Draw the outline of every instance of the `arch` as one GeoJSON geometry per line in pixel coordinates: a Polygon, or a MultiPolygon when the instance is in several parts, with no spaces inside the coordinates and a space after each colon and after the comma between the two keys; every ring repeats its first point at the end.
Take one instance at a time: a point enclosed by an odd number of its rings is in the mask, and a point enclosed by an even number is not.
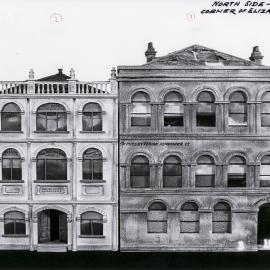
{"type": "Polygon", "coordinates": [[[6,103],[2,108],[1,113],[1,129],[2,131],[11,132],[20,132],[22,129],[22,123],[21,110],[19,106],[16,103],[12,102],[8,102],[10,103],[6,103]]]}
{"type": "Polygon", "coordinates": [[[232,93],[237,91],[242,92],[246,95],[246,101],[248,101],[252,98],[251,97],[249,90],[245,87],[239,86],[241,87],[235,86],[233,87],[231,87],[226,90],[224,96],[224,100],[229,102],[230,101],[230,97],[232,93]]]}
{"type": "Polygon", "coordinates": [[[215,101],[213,102],[221,101],[221,98],[218,92],[215,88],[208,86],[201,86],[197,88],[193,91],[192,96],[192,100],[193,102],[197,102],[198,95],[202,92],[206,91],[210,92],[214,95],[215,99],[215,101]]]}
{"type": "Polygon", "coordinates": [[[198,211],[203,208],[203,205],[199,200],[195,199],[188,199],[188,200],[180,202],[177,206],[176,209],[180,211],[181,211],[183,205],[187,203],[193,203],[197,205],[198,207],[198,211]]]}
{"type": "Polygon", "coordinates": [[[13,102],[4,102],[1,104],[0,105],[0,111],[2,112],[3,109],[7,104],[12,103],[16,104],[19,108],[21,113],[21,114],[25,112],[24,107],[20,101],[16,100],[15,102],[11,101],[13,102]]]}
{"type": "Polygon", "coordinates": [[[105,106],[103,102],[99,100],[95,100],[97,99],[93,100],[89,99],[90,100],[83,101],[82,104],[79,105],[79,112],[83,112],[83,109],[87,104],[91,103],[95,103],[97,104],[101,107],[101,111],[105,111],[105,106]]]}
{"type": "Polygon", "coordinates": [[[25,159],[24,152],[20,147],[17,146],[19,145],[10,144],[6,144],[0,148],[0,155],[1,157],[6,150],[11,148],[12,149],[16,150],[19,154],[21,158],[21,160],[24,160],[25,159]]]}
{"type": "Polygon", "coordinates": [[[185,157],[183,153],[176,151],[178,152],[174,151],[167,150],[163,152],[162,151],[161,155],[159,155],[158,159],[158,163],[161,164],[163,164],[165,159],[170,156],[178,156],[176,157],[180,158],[182,164],[186,164],[186,162],[187,162],[185,157]]]}
{"type": "Polygon", "coordinates": [[[185,208],[189,205],[192,206],[193,210],[192,208],[192,211],[198,211],[199,209],[198,203],[197,205],[195,202],[189,202],[191,201],[187,202],[186,202],[181,205],[181,211],[191,211],[191,209],[189,209],[185,208]]]}
{"type": "Polygon", "coordinates": [[[65,102],[62,100],[57,99],[57,101],[53,100],[47,100],[34,105],[33,108],[33,112],[37,112],[40,107],[47,104],[51,103],[58,104],[62,105],[65,109],[66,112],[70,112],[70,109],[66,102],[65,102]]]}
{"type": "Polygon", "coordinates": [[[150,103],[156,101],[156,97],[153,90],[149,88],[144,87],[140,88],[136,88],[138,87],[134,88],[128,93],[127,94],[127,101],[131,103],[132,101],[132,97],[138,92],[142,92],[146,93],[149,97],[150,101],[150,103]]]}
{"type": "Polygon", "coordinates": [[[220,160],[219,156],[215,153],[211,151],[197,151],[199,152],[195,152],[191,158],[191,162],[194,163],[196,163],[198,158],[201,156],[211,156],[213,159],[215,163],[215,165],[219,165],[220,164],[220,160]]]}
{"type": "Polygon", "coordinates": [[[236,156],[240,156],[244,158],[246,162],[246,166],[247,165],[251,162],[250,161],[247,156],[245,152],[239,151],[231,151],[227,153],[225,157],[223,162],[225,165],[229,165],[229,162],[232,157],[236,156]]]}
{"type": "Polygon", "coordinates": [[[143,207],[145,211],[148,211],[150,205],[156,202],[164,204],[166,206],[167,212],[170,208],[171,209],[169,204],[166,200],[162,199],[151,199],[151,200],[146,203],[145,203],[144,207],[143,207]]]}
{"type": "Polygon", "coordinates": [[[33,152],[33,158],[35,159],[37,157],[38,153],[42,151],[42,150],[49,149],[59,149],[63,151],[64,152],[65,152],[67,159],[71,159],[72,157],[71,153],[69,152],[69,148],[68,150],[65,146],[58,144],[52,143],[50,144],[40,145],[40,146],[36,148],[33,152]]]}
{"type": "Polygon", "coordinates": [[[103,217],[103,221],[104,223],[107,222],[108,218],[106,212],[103,210],[99,208],[92,206],[91,207],[87,207],[77,212],[76,216],[77,218],[77,220],[79,220],[82,214],[86,212],[96,212],[102,215],[103,217]]]}
{"type": "Polygon", "coordinates": [[[186,96],[186,92],[184,88],[177,86],[169,86],[171,87],[164,88],[160,93],[158,97],[158,100],[162,102],[164,102],[166,95],[171,92],[177,92],[180,96],[181,94],[181,96],[183,100],[183,102],[186,102],[187,100],[186,96]]]}
{"type": "Polygon", "coordinates": [[[106,150],[101,146],[98,144],[89,144],[80,149],[78,156],[81,160],[83,157],[83,155],[86,150],[90,148],[95,148],[101,152],[102,154],[103,159],[107,159],[108,158],[106,150]]]}
{"type": "Polygon", "coordinates": [[[5,214],[8,212],[14,211],[21,212],[25,215],[25,220],[28,220],[29,218],[29,212],[26,210],[22,208],[15,206],[10,206],[10,207],[2,209],[0,213],[0,218],[3,219],[5,214]]]}
{"type": "Polygon", "coordinates": [[[127,155],[126,159],[126,163],[129,164],[131,164],[132,159],[136,156],[140,156],[138,155],[144,156],[149,159],[149,163],[155,163],[154,157],[153,156],[149,151],[145,150],[141,150],[137,152],[135,152],[133,151],[127,155]]]}
{"type": "Polygon", "coordinates": [[[261,102],[259,101],[263,101],[263,96],[264,96],[266,92],[270,92],[270,88],[269,86],[265,86],[267,87],[264,87],[260,89],[259,90],[256,95],[256,101],[261,102]]]}
{"type": "Polygon", "coordinates": [[[265,152],[261,152],[256,156],[255,161],[257,164],[260,164],[261,161],[264,156],[270,155],[270,151],[263,151],[265,152]]]}
{"type": "Polygon", "coordinates": [[[46,210],[57,210],[66,214],[67,214],[67,221],[70,222],[72,221],[72,211],[69,210],[65,208],[58,205],[45,205],[47,206],[43,206],[39,207],[33,211],[32,216],[34,222],[37,222],[38,218],[38,214],[43,211],[46,210]]]}
{"type": "Polygon", "coordinates": [[[210,208],[214,210],[214,206],[220,203],[224,203],[229,205],[231,210],[231,211],[235,209],[236,209],[235,204],[226,198],[217,198],[213,200],[210,205],[210,208]]]}

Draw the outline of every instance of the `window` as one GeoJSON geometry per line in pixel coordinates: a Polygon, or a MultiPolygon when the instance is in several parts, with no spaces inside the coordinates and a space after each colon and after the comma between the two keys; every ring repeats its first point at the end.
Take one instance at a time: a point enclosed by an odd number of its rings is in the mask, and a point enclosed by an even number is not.
{"type": "Polygon", "coordinates": [[[26,233],[25,219],[25,215],[23,213],[16,211],[11,211],[4,214],[4,234],[7,235],[25,235],[26,233]]]}
{"type": "Polygon", "coordinates": [[[231,233],[231,209],[229,205],[229,204],[223,202],[219,202],[221,203],[217,203],[214,207],[213,218],[213,227],[212,229],[213,233],[231,233]]]}
{"type": "Polygon", "coordinates": [[[230,97],[229,112],[229,117],[228,122],[229,126],[247,126],[247,101],[246,97],[244,93],[240,91],[235,91],[237,92],[232,93],[230,97]]]}
{"type": "Polygon", "coordinates": [[[240,156],[234,156],[234,157],[230,159],[228,169],[228,187],[246,187],[246,162],[244,158],[240,156]]]}
{"type": "Polygon", "coordinates": [[[2,179],[5,180],[22,180],[22,174],[21,159],[20,155],[15,149],[9,148],[4,151],[2,155],[2,179]]]}
{"type": "Polygon", "coordinates": [[[58,149],[45,149],[40,152],[37,156],[37,180],[67,180],[67,160],[66,155],[62,150],[58,149]]]}
{"type": "Polygon", "coordinates": [[[137,156],[133,158],[131,162],[130,174],[131,186],[133,188],[148,188],[150,185],[150,171],[149,162],[147,158],[143,156],[137,156]]]}
{"type": "Polygon", "coordinates": [[[270,127],[270,92],[266,92],[263,96],[262,101],[263,102],[261,106],[261,126],[264,127],[270,127]]]}
{"type": "Polygon", "coordinates": [[[181,95],[177,92],[173,91],[168,93],[165,97],[164,114],[164,126],[172,127],[173,126],[182,126],[184,125],[184,121],[183,117],[184,113],[183,103],[183,99],[181,95]]]}
{"type": "Polygon", "coordinates": [[[83,131],[93,131],[91,132],[98,131],[102,131],[102,111],[100,105],[96,103],[89,103],[84,106],[83,111],[82,117],[83,131]]]}
{"type": "Polygon", "coordinates": [[[56,103],[49,103],[42,105],[38,108],[37,113],[37,131],[52,132],[56,132],[67,131],[67,114],[65,109],[63,105],[56,103]]]}
{"type": "Polygon", "coordinates": [[[202,127],[215,127],[216,125],[216,113],[215,98],[213,94],[211,92],[207,91],[203,91],[198,95],[197,100],[198,102],[197,106],[196,117],[197,126],[202,127]]]}
{"type": "Polygon", "coordinates": [[[197,163],[195,175],[195,186],[198,187],[214,187],[215,185],[215,163],[212,157],[207,155],[203,155],[197,159],[197,163]]]}
{"type": "Polygon", "coordinates": [[[150,101],[149,96],[145,93],[140,91],[140,92],[135,93],[132,98],[131,113],[131,126],[151,126],[151,112],[150,101]]]}
{"type": "Polygon", "coordinates": [[[94,148],[89,148],[91,149],[87,149],[83,154],[83,180],[102,180],[103,176],[103,161],[102,154],[99,150],[94,148]]]}
{"type": "Polygon", "coordinates": [[[99,213],[92,211],[88,211],[90,212],[86,212],[81,215],[81,235],[90,236],[98,236],[103,235],[103,215],[99,213]]]}
{"type": "Polygon", "coordinates": [[[260,174],[260,186],[263,187],[270,187],[270,155],[266,155],[261,159],[260,174]]]}
{"type": "Polygon", "coordinates": [[[175,156],[169,156],[164,160],[163,169],[163,187],[181,187],[182,183],[182,172],[181,161],[179,157],[175,156]]]}
{"type": "Polygon", "coordinates": [[[181,208],[180,219],[180,232],[183,233],[199,233],[199,213],[197,204],[193,202],[186,202],[188,203],[184,203],[181,208]]]}
{"type": "Polygon", "coordinates": [[[148,208],[147,227],[147,232],[150,233],[167,233],[167,210],[166,205],[161,202],[153,202],[148,208]]]}
{"type": "Polygon", "coordinates": [[[4,131],[21,131],[21,112],[19,106],[14,103],[7,103],[3,108],[1,114],[1,130],[4,131]]]}

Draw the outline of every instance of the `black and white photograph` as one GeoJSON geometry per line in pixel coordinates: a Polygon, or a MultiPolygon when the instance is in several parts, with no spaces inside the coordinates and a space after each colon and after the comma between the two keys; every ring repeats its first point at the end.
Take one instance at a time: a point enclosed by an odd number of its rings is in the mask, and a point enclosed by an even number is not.
{"type": "Polygon", "coordinates": [[[270,1],[156,0],[0,0],[0,247],[0,269],[124,269],[270,269],[270,38],[267,31],[270,21],[270,1]]]}

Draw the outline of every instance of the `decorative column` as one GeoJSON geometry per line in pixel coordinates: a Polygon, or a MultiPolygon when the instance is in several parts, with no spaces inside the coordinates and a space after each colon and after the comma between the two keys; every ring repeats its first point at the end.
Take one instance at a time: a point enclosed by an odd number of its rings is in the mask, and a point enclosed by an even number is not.
{"type": "Polygon", "coordinates": [[[260,187],[260,163],[255,163],[254,168],[255,172],[254,179],[255,187],[257,187],[255,188],[260,187]]]}
{"type": "Polygon", "coordinates": [[[248,116],[249,114],[248,118],[249,132],[251,133],[255,133],[255,124],[256,116],[255,112],[256,104],[253,102],[247,102],[248,108],[248,116]]]}
{"type": "Polygon", "coordinates": [[[216,102],[216,109],[217,125],[217,132],[220,133],[218,134],[223,133],[224,119],[223,108],[223,104],[219,102],[216,102]]]}
{"type": "Polygon", "coordinates": [[[116,94],[117,96],[118,92],[118,88],[117,81],[116,70],[114,66],[111,70],[110,86],[111,94],[116,94]]]}
{"type": "Polygon", "coordinates": [[[29,221],[29,233],[30,249],[29,247],[30,251],[32,251],[34,250],[34,241],[33,237],[34,239],[33,223],[32,214],[33,210],[33,206],[31,205],[29,205],[29,215],[28,213],[29,217],[28,219],[29,221]]]}
{"type": "Polygon", "coordinates": [[[229,102],[224,102],[223,107],[223,120],[224,118],[223,127],[223,132],[226,133],[228,132],[228,127],[229,121],[228,123],[229,111],[229,102]]]}
{"type": "Polygon", "coordinates": [[[183,102],[184,108],[184,121],[185,133],[191,133],[191,111],[190,113],[191,109],[191,105],[189,103],[185,102],[184,104],[183,102]]]}
{"type": "Polygon", "coordinates": [[[247,187],[255,187],[255,174],[256,176],[255,172],[256,164],[254,163],[249,163],[247,166],[247,187]]]}
{"type": "Polygon", "coordinates": [[[76,212],[77,206],[78,205],[74,204],[72,206],[73,217],[72,226],[72,251],[77,251],[77,229],[76,212]]]}
{"type": "Polygon", "coordinates": [[[183,188],[187,188],[191,185],[189,185],[190,181],[189,182],[190,174],[190,167],[192,167],[185,163],[182,163],[182,186],[183,188]]]}
{"type": "Polygon", "coordinates": [[[158,183],[156,182],[157,172],[157,164],[153,163],[151,164],[150,162],[149,166],[150,164],[150,188],[158,188],[158,183]]]}
{"type": "Polygon", "coordinates": [[[75,70],[72,68],[71,67],[70,74],[70,80],[69,78],[68,83],[69,85],[68,90],[70,94],[76,94],[76,83],[77,81],[75,77],[75,70]]]}
{"type": "Polygon", "coordinates": [[[189,181],[189,187],[191,188],[195,188],[195,173],[196,165],[198,164],[194,163],[192,163],[188,166],[190,166],[190,170],[189,181]]]}
{"type": "Polygon", "coordinates": [[[227,187],[227,182],[228,176],[227,178],[228,172],[228,164],[225,164],[221,167],[223,167],[222,170],[222,176],[221,187],[227,187]]]}
{"type": "Polygon", "coordinates": [[[34,74],[34,70],[32,69],[30,69],[29,73],[29,77],[27,81],[27,93],[30,94],[35,94],[35,83],[34,74]]]}
{"type": "Polygon", "coordinates": [[[220,164],[216,164],[216,172],[215,170],[216,176],[216,181],[215,186],[218,187],[223,187],[223,166],[220,164]]]}
{"type": "Polygon", "coordinates": [[[163,187],[163,178],[162,169],[163,165],[162,163],[158,163],[157,165],[156,163],[156,177],[155,177],[157,180],[155,184],[156,184],[155,187],[155,188],[162,189],[163,187]]]}

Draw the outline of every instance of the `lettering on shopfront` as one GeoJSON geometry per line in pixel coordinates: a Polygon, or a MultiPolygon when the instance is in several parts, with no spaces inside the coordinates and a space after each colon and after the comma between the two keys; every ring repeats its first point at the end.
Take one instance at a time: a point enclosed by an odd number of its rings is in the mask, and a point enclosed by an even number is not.
{"type": "Polygon", "coordinates": [[[37,186],[36,193],[37,194],[67,194],[68,192],[68,190],[66,186],[37,186]]]}
{"type": "Polygon", "coordinates": [[[124,141],[120,142],[120,145],[135,146],[158,146],[156,145],[165,146],[180,146],[187,147],[191,145],[190,142],[182,142],[184,141],[178,142],[158,142],[150,141],[152,142],[142,141],[122,142],[124,141]]]}

